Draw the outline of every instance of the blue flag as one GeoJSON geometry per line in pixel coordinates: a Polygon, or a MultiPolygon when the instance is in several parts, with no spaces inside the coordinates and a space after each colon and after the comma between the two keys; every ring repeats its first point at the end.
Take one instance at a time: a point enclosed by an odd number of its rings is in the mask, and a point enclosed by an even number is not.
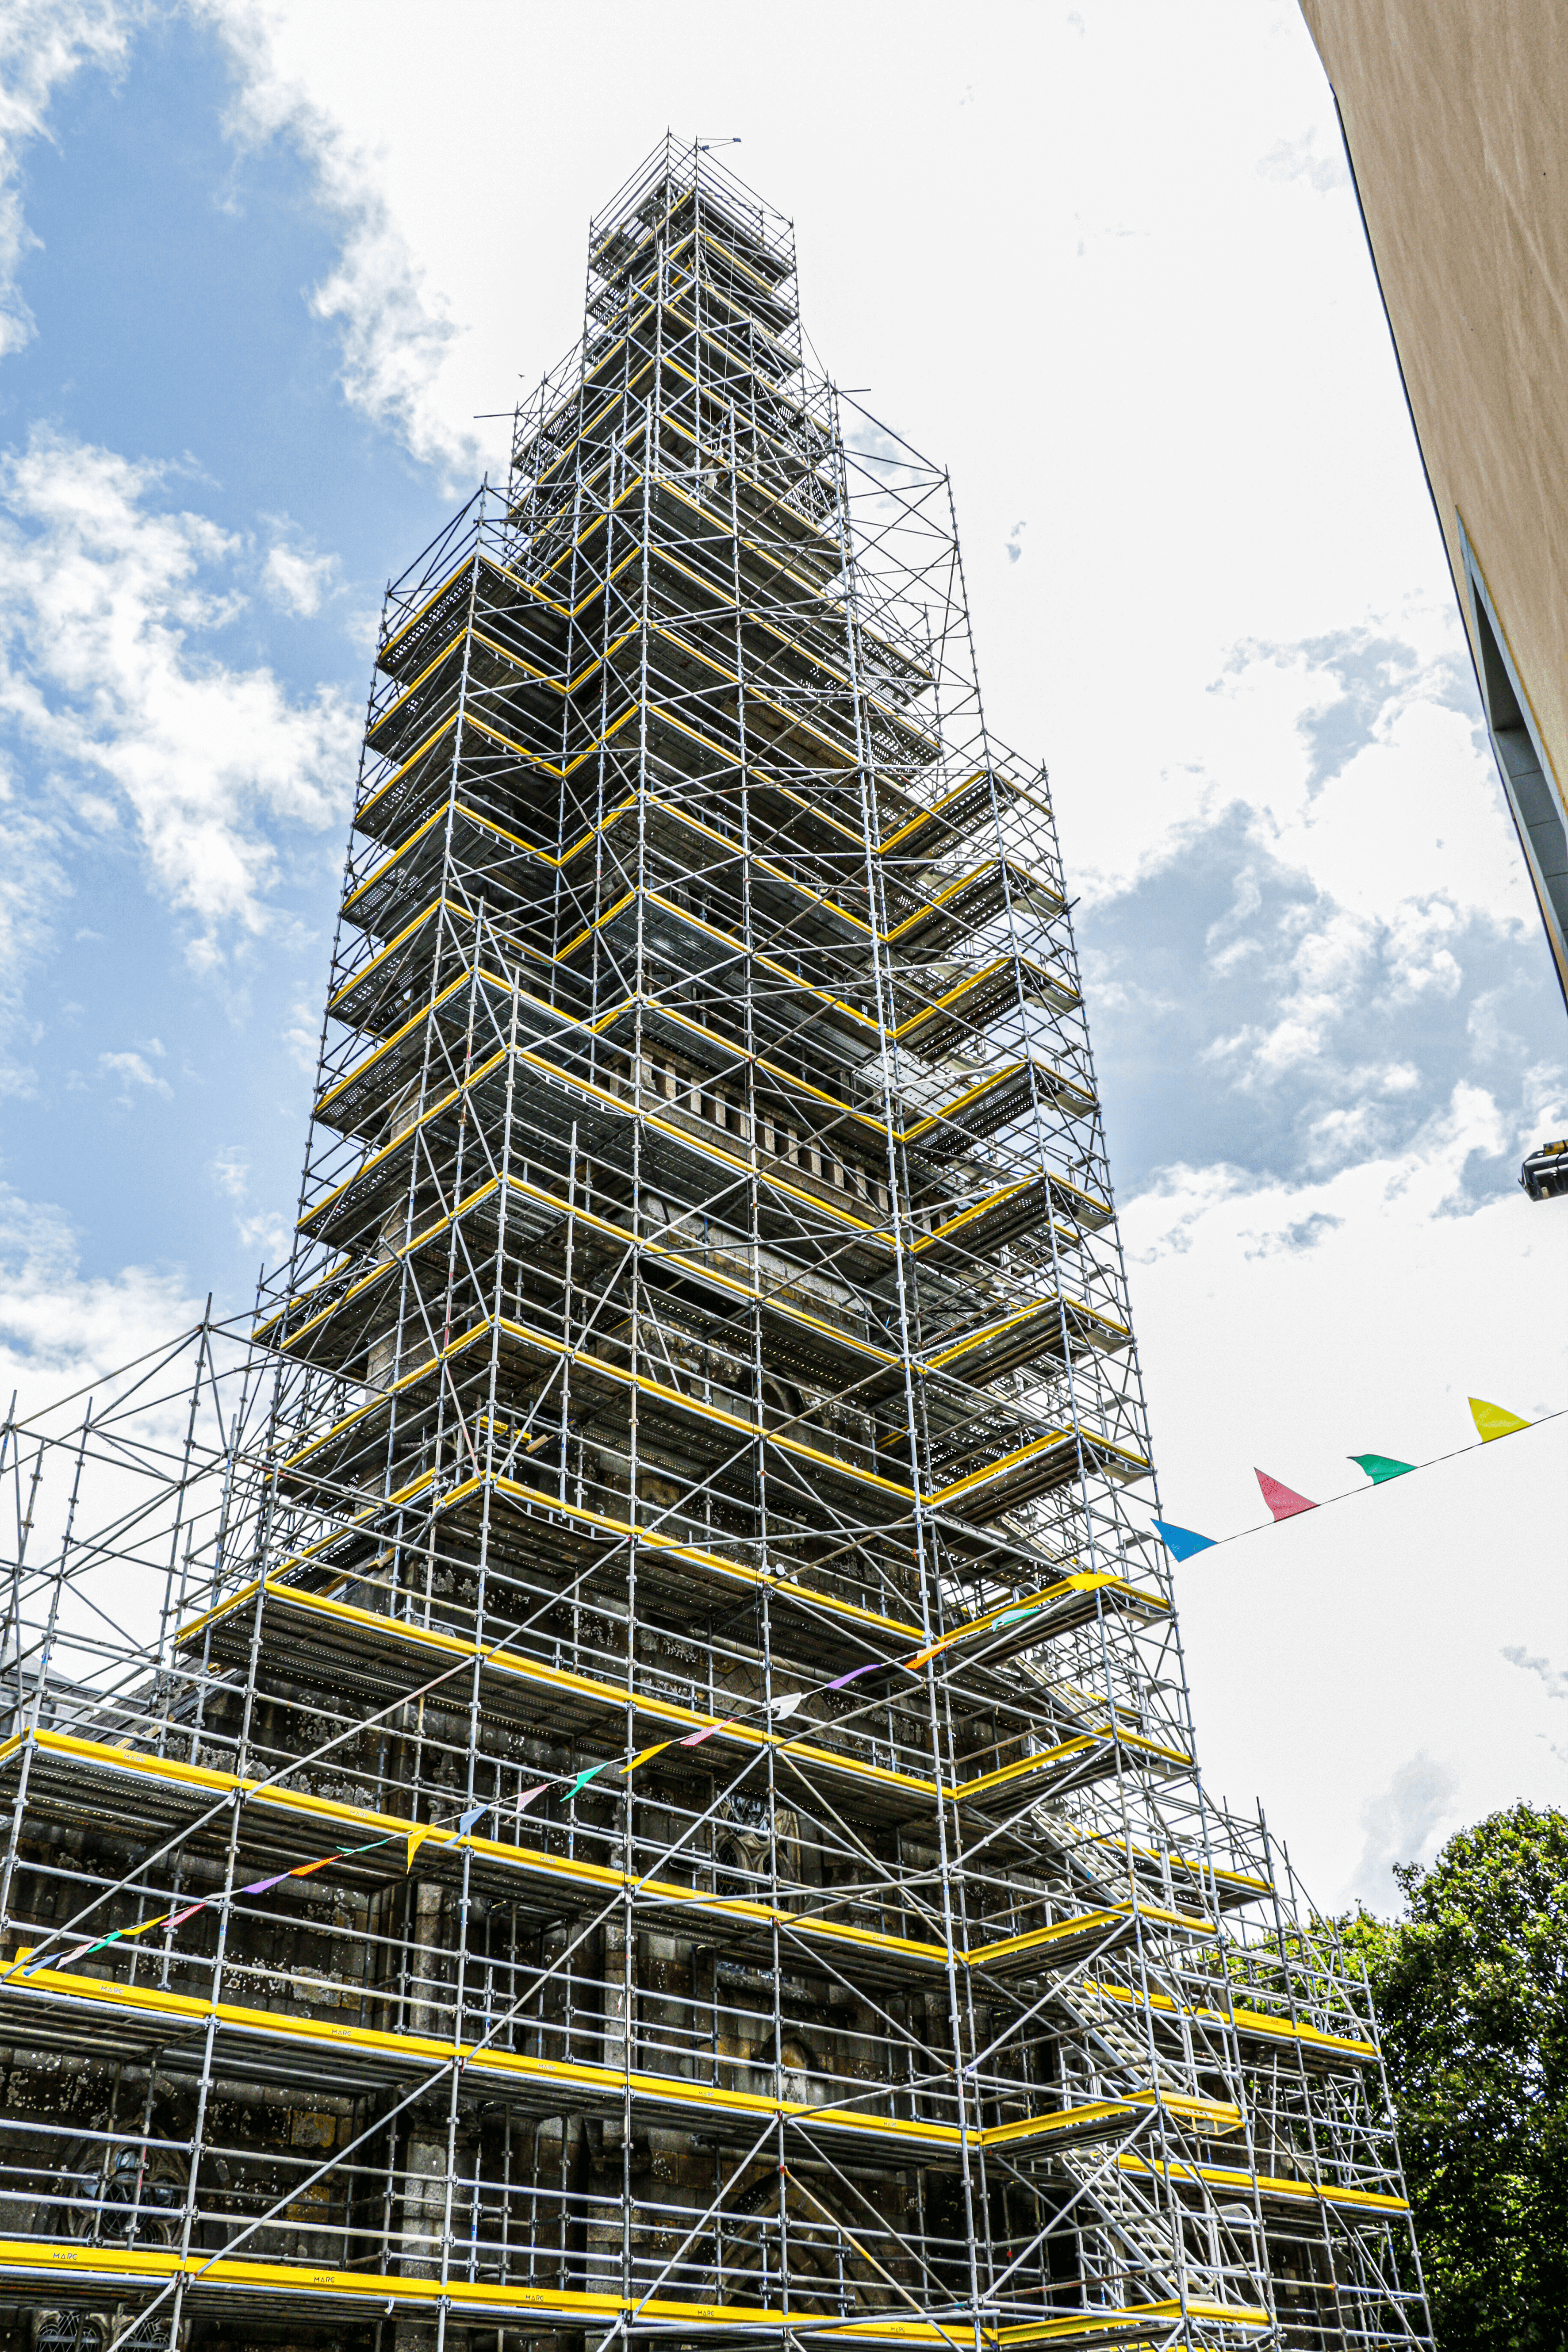
{"type": "Polygon", "coordinates": [[[1155,1518],[1152,1525],[1178,1563],[1206,1549],[1213,1548],[1215,1540],[1201,1534],[1155,1518]]]}

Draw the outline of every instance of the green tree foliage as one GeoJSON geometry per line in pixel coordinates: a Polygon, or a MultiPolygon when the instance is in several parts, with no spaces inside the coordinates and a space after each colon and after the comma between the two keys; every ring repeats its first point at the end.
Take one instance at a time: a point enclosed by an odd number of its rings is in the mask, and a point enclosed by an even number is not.
{"type": "Polygon", "coordinates": [[[1390,1924],[1363,1911],[1339,1924],[1347,1947],[1364,1959],[1373,1989],[1437,2341],[1445,2352],[1563,2352],[1568,2346],[1568,1815],[1520,1804],[1454,1836],[1429,1869],[1407,1864],[1397,1870],[1409,1916],[1390,1924]]]}

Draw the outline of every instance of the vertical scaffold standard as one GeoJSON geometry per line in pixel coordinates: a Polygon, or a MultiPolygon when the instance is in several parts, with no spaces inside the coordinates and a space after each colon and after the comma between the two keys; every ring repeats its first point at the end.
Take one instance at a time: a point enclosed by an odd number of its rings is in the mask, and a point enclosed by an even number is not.
{"type": "Polygon", "coordinates": [[[1425,2346],[1430,2339],[1367,1991],[1266,1834],[1208,1803],[1199,1783],[1066,893],[1044,777],[985,731],[946,476],[842,400],[802,357],[791,229],[706,152],[664,143],[592,226],[584,340],[519,416],[510,488],[481,492],[387,597],[293,1255],[252,1331],[214,1325],[3,1439],[11,1554],[4,1679],[5,2343],[574,2352],[623,2340],[906,2347],[1425,2346]]]}

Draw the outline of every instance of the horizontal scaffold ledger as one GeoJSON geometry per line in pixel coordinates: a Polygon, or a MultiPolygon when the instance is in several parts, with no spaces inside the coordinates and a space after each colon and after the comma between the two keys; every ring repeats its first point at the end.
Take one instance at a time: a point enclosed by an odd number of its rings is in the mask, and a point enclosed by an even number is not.
{"type": "Polygon", "coordinates": [[[386,598],[291,1259],[243,1328],[211,1321],[84,1396],[5,1427],[0,1461],[14,1529],[0,1679],[5,2123],[0,2348],[259,2347],[381,2352],[582,2352],[625,2339],[952,2347],[1425,2347],[1431,2340],[1367,1990],[1264,1830],[1215,1806],[1200,1781],[1076,951],[1046,776],[984,726],[947,477],[840,395],[803,357],[791,227],[704,150],[664,142],[592,226],[584,340],[519,413],[508,484],[480,490],[386,598]]]}

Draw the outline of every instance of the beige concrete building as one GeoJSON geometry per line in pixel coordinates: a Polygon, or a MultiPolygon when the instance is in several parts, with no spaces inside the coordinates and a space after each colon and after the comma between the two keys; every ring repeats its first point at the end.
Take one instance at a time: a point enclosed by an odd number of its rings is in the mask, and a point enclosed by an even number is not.
{"type": "Polygon", "coordinates": [[[1476,666],[1497,758],[1563,987],[1568,998],[1568,6],[1558,0],[1301,0],[1338,103],[1369,239],[1476,666]]]}

